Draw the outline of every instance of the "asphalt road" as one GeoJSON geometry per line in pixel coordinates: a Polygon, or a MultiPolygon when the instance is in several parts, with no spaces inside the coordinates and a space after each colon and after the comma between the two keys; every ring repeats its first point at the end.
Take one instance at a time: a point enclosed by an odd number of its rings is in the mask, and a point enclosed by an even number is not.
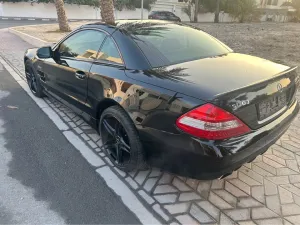
{"type": "Polygon", "coordinates": [[[136,224],[140,223],[134,214],[125,207],[119,197],[112,192],[101,178],[72,145],[66,139],[53,123],[0,64],[0,183],[0,224],[62,224],[66,223],[77,224],[136,224]]]}
{"type": "Polygon", "coordinates": [[[45,21],[37,20],[33,21],[27,20],[4,20],[0,19],[0,29],[12,27],[17,26],[33,25],[38,24],[44,24],[55,23],[55,21],[45,21]]]}

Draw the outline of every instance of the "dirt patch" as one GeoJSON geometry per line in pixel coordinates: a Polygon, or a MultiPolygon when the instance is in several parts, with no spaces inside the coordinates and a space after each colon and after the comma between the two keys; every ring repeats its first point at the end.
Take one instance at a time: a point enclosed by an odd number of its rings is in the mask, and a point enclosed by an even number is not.
{"type": "MultiPolygon", "coordinates": [[[[25,33],[43,40],[49,42],[56,42],[69,33],[67,32],[60,32],[59,29],[57,22],[56,24],[48,24],[29,26],[15,27],[14,29],[21,32],[25,33]]],[[[73,30],[84,24],[91,23],[90,21],[82,21],[78,22],[73,22],[69,23],[72,30],[73,30]]]]}
{"type": "MultiPolygon", "coordinates": [[[[236,52],[248,54],[268,59],[273,61],[291,66],[300,66],[300,23],[262,23],[240,24],[213,24],[199,23],[191,25],[198,27],[217,38],[229,46],[236,52]]],[[[300,68],[298,68],[298,72],[300,73],[300,68]]]]}

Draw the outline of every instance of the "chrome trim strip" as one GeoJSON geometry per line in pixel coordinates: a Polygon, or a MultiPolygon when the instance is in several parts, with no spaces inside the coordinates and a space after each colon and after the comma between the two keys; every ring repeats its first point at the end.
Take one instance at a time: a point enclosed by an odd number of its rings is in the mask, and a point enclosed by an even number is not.
{"type": "Polygon", "coordinates": [[[272,119],[280,114],[287,109],[287,106],[283,107],[282,109],[275,113],[263,120],[259,121],[258,120],[258,124],[262,124],[270,120],[271,119],[272,119]]]}

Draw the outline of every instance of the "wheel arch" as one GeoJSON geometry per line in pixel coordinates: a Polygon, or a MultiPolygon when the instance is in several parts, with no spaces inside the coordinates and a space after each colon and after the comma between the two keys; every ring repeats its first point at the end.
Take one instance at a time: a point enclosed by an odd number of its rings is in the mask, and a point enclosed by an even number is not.
{"type": "Polygon", "coordinates": [[[118,102],[114,100],[109,98],[105,98],[105,99],[99,102],[98,103],[96,107],[96,112],[97,126],[99,121],[99,120],[104,110],[112,106],[118,106],[122,108],[123,110],[123,108],[118,102]]]}
{"type": "Polygon", "coordinates": [[[29,59],[29,57],[25,56],[24,59],[24,63],[26,63],[29,59]]]}

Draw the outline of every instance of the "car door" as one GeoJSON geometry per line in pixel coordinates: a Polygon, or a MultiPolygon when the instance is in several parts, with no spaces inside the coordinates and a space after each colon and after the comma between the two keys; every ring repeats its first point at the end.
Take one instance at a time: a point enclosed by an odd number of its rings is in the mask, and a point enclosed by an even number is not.
{"type": "Polygon", "coordinates": [[[102,46],[96,59],[93,64],[90,71],[90,76],[88,80],[88,96],[87,103],[90,107],[90,114],[94,113],[93,117],[96,118],[97,108],[97,104],[103,100],[107,98],[111,98],[120,103],[123,99],[125,94],[124,90],[125,86],[130,84],[126,83],[126,79],[128,79],[124,72],[125,66],[122,58],[118,48],[113,38],[109,36],[104,42],[102,46]]]}
{"type": "Polygon", "coordinates": [[[68,37],[57,46],[54,50],[53,58],[46,59],[43,66],[43,77],[40,78],[45,84],[46,91],[47,91],[55,97],[72,107],[77,113],[81,113],[82,110],[86,110],[87,86],[89,71],[93,62],[96,58],[101,45],[106,36],[106,34],[98,30],[88,29],[80,30],[68,37]]]}

